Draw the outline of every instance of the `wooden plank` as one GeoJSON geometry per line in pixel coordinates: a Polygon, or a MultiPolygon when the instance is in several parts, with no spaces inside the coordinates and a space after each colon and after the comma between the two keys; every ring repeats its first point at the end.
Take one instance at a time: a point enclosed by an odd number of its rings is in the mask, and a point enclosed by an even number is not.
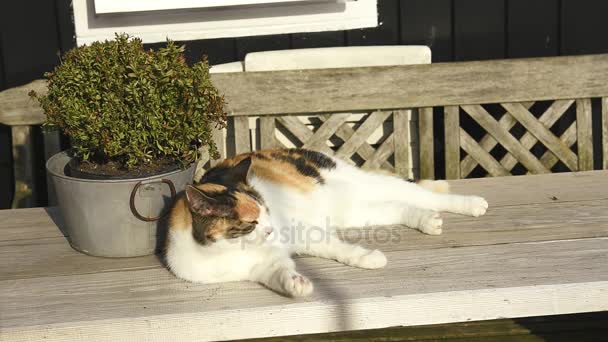
{"type": "MultiPolygon", "coordinates": [[[[468,155],[461,161],[461,177],[464,178],[478,165],[475,159],[468,155]]],[[[480,140],[479,144],[484,150],[489,152],[499,143],[489,134],[487,134],[480,140]]],[[[498,122],[501,127],[508,131],[518,122],[510,115],[503,115],[498,122]]],[[[500,162],[507,170],[511,170],[518,161],[510,154],[506,154],[501,160],[500,162]],[[513,164],[509,166],[509,165],[513,160],[513,164]]],[[[526,102],[522,103],[526,109],[529,109],[535,102],[526,102]]]]}
{"type": "Polygon", "coordinates": [[[11,126],[16,125],[38,125],[43,123],[46,118],[44,113],[38,102],[30,98],[28,94],[32,89],[41,94],[46,93],[46,80],[37,80],[25,85],[8,89],[0,92],[0,123],[11,126]]]}
{"type": "MultiPolygon", "coordinates": [[[[336,136],[346,142],[355,133],[354,129],[347,125],[343,124],[338,129],[335,133],[336,136]]],[[[356,152],[365,160],[372,158],[376,150],[366,142],[362,144],[356,152]]],[[[381,168],[385,169],[389,169],[393,166],[389,162],[385,161],[380,164],[381,168]]],[[[323,121],[327,120],[327,116],[319,116],[319,119],[323,121]]]]}
{"type": "Polygon", "coordinates": [[[435,179],[434,166],[434,145],[433,122],[433,108],[431,107],[419,108],[419,124],[420,164],[420,173],[422,179],[435,179]]]}
{"type": "Polygon", "coordinates": [[[560,5],[558,1],[552,0],[538,0],[534,1],[522,0],[509,0],[507,3],[507,55],[511,58],[538,57],[547,56],[555,56],[559,54],[559,33],[560,5]]]}
{"type": "Polygon", "coordinates": [[[234,123],[235,152],[237,154],[239,154],[251,151],[251,142],[249,122],[247,116],[241,116],[237,117],[233,117],[234,123]]]}
{"type": "Polygon", "coordinates": [[[447,106],[444,110],[445,157],[445,165],[446,179],[457,179],[461,178],[460,169],[460,144],[461,146],[460,137],[459,110],[459,106],[447,106]]]}
{"type": "Polygon", "coordinates": [[[301,113],[321,113],[347,111],[392,109],[471,104],[600,97],[608,95],[608,84],[597,75],[608,73],[608,54],[602,55],[556,57],[455,63],[439,63],[426,65],[389,66],[356,68],[212,74],[212,81],[226,96],[229,112],[239,115],[301,113]]]}
{"type": "Polygon", "coordinates": [[[453,6],[454,38],[454,52],[455,60],[459,61],[468,60],[478,60],[504,58],[506,55],[505,46],[506,35],[505,32],[506,9],[505,0],[496,0],[492,1],[480,0],[468,0],[466,1],[456,1],[453,6]]]}
{"type": "Polygon", "coordinates": [[[593,139],[592,116],[592,108],[590,99],[576,99],[576,119],[578,155],[578,166],[579,170],[594,170],[593,149],[593,139]]]}
{"type": "MultiPolygon", "coordinates": [[[[367,138],[393,113],[385,111],[377,111],[370,114],[349,139],[345,141],[343,145],[336,151],[336,156],[344,158],[349,158],[365,143],[367,138]]],[[[326,120],[322,127],[326,125],[329,120],[326,120]]],[[[404,138],[401,135],[399,139],[404,138]]],[[[409,139],[405,141],[409,142],[409,139]]]]}
{"type": "Polygon", "coordinates": [[[32,130],[32,126],[11,126],[12,137],[13,163],[15,182],[15,193],[13,201],[12,208],[32,207],[36,205],[36,200],[37,192],[35,179],[33,142],[32,130]]]}
{"type": "MultiPolygon", "coordinates": [[[[61,146],[60,135],[58,131],[47,131],[43,130],[42,134],[44,143],[44,157],[45,163],[51,157],[61,151],[61,146]]],[[[47,195],[47,206],[53,206],[57,205],[56,195],[54,186],[48,173],[46,173],[47,195]]]]}
{"type": "MultiPolygon", "coordinates": [[[[393,132],[377,149],[371,157],[365,161],[361,168],[368,169],[376,169],[380,167],[394,151],[394,143],[395,135],[393,132]]],[[[394,166],[387,167],[383,167],[385,170],[394,171],[394,166]]]]}
{"type": "Polygon", "coordinates": [[[304,143],[303,147],[312,149],[319,150],[327,146],[327,142],[334,134],[339,127],[347,120],[350,115],[349,113],[337,113],[331,115],[304,143]]]}
{"type": "MultiPolygon", "coordinates": [[[[292,116],[280,116],[282,117],[277,117],[277,121],[281,124],[297,138],[303,145],[313,136],[313,132],[309,129],[302,123],[296,118],[292,116]]],[[[334,152],[325,144],[321,144],[314,147],[322,152],[332,155],[334,152]]]]}
{"type": "Polygon", "coordinates": [[[453,8],[451,0],[404,0],[400,2],[401,19],[400,23],[401,29],[401,44],[406,45],[424,45],[430,47],[432,51],[432,62],[447,62],[453,60],[453,8]]]}
{"type": "Polygon", "coordinates": [[[601,121],[602,133],[602,140],[603,162],[603,169],[608,169],[608,97],[602,97],[602,117],[601,121]]]}
{"type": "MultiPolygon", "coordinates": [[[[574,102],[574,100],[556,100],[551,105],[541,116],[538,121],[548,128],[552,127],[562,115],[574,102]]],[[[529,132],[527,132],[519,139],[524,148],[530,150],[537,142],[536,137],[529,132]]],[[[503,166],[510,170],[518,163],[517,159],[510,154],[506,154],[500,161],[503,166]]],[[[549,160],[544,161],[541,157],[541,162],[549,170],[555,163],[551,164],[549,160]]],[[[572,144],[567,144],[567,146],[571,146],[572,144]]],[[[550,153],[548,154],[552,155],[554,154],[550,153]]]]}
{"type": "MultiPolygon", "coordinates": [[[[521,104],[515,103],[503,103],[502,105],[512,115],[533,135],[558,157],[570,170],[575,171],[579,170],[578,161],[579,163],[578,157],[571,151],[569,147],[558,138],[526,109],[521,104]]],[[[591,128],[589,124],[589,136],[591,133],[591,128]]]]}
{"type": "Polygon", "coordinates": [[[258,120],[260,120],[260,139],[261,149],[272,149],[277,147],[278,145],[275,134],[276,126],[274,117],[262,117],[258,120]]]}
{"type": "Polygon", "coordinates": [[[220,162],[225,158],[227,157],[226,152],[226,139],[224,135],[224,129],[214,129],[212,137],[213,141],[216,145],[218,149],[220,154],[220,158],[218,159],[211,159],[210,161],[210,165],[213,166],[217,165],[220,162]]]}
{"type": "Polygon", "coordinates": [[[177,340],[218,340],[386,327],[400,325],[414,325],[496,318],[502,315],[508,317],[531,316],[608,310],[608,275],[606,271],[608,239],[589,239],[580,241],[564,241],[411,251],[387,252],[389,263],[386,269],[373,271],[349,268],[327,260],[304,258],[296,260],[303,274],[312,276],[317,286],[315,296],[306,301],[284,298],[252,283],[235,283],[202,285],[186,283],[175,278],[164,269],[109,272],[78,276],[35,278],[0,282],[0,303],[3,308],[3,319],[0,324],[7,341],[15,337],[36,339],[44,335],[48,341],[64,339],[70,336],[87,336],[88,341],[131,339],[153,335],[159,339],[171,338],[177,340]],[[239,322],[239,329],[225,322],[239,322]]]}
{"type": "Polygon", "coordinates": [[[472,117],[506,149],[511,153],[529,170],[535,173],[545,173],[549,172],[536,158],[533,154],[522,146],[510,133],[500,126],[484,108],[478,105],[466,105],[461,107],[472,117]]]}
{"type": "Polygon", "coordinates": [[[410,144],[410,123],[409,119],[412,114],[411,110],[399,110],[393,112],[393,133],[395,137],[394,140],[394,155],[395,173],[406,178],[413,179],[414,175],[410,170],[411,157],[409,152],[410,144]]]}
{"type": "MultiPolygon", "coordinates": [[[[574,122],[562,135],[560,138],[567,146],[572,146],[577,140],[576,129],[576,125],[574,122]]],[[[539,159],[544,166],[550,169],[560,160],[550,151],[546,151],[539,159]]]]}
{"type": "Polygon", "coordinates": [[[465,131],[461,128],[457,128],[459,129],[459,134],[460,146],[487,171],[490,175],[495,177],[500,176],[511,176],[510,171],[506,169],[487,152],[477,144],[477,142],[465,131]]]}

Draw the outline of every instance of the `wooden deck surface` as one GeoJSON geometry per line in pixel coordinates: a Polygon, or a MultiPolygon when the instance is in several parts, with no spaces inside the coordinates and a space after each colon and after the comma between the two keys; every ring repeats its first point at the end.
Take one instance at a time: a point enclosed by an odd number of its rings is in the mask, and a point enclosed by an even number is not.
{"type": "Polygon", "coordinates": [[[243,282],[211,285],[199,285],[178,280],[162,267],[155,256],[123,259],[111,259],[86,256],[71,249],[55,223],[61,221],[56,210],[43,208],[0,211],[0,341],[155,341],[216,340],[287,335],[411,325],[417,325],[608,310],[608,171],[451,181],[453,192],[476,194],[486,197],[490,205],[488,213],[480,219],[444,214],[445,229],[442,236],[428,236],[403,227],[387,227],[346,235],[351,239],[359,239],[386,252],[389,262],[386,269],[370,271],[352,268],[331,261],[313,258],[297,258],[298,269],[316,283],[312,298],[296,300],[282,297],[256,284],[243,282]]]}

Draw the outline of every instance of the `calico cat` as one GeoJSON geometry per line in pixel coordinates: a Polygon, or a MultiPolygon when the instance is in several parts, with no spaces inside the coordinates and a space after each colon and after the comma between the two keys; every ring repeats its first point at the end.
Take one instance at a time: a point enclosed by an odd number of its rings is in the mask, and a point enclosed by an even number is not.
{"type": "Polygon", "coordinates": [[[310,280],[296,271],[291,254],[303,254],[330,259],[352,266],[369,269],[383,268],[388,261],[380,250],[371,250],[340,240],[336,235],[335,227],[360,227],[374,225],[404,224],[427,234],[437,235],[442,233],[442,220],[438,212],[443,211],[473,216],[483,215],[489,206],[482,197],[447,194],[447,183],[443,181],[423,181],[416,184],[393,175],[363,170],[338,159],[319,152],[302,149],[284,150],[265,150],[243,154],[224,161],[206,172],[197,185],[189,186],[171,210],[165,256],[168,267],[176,276],[192,282],[210,283],[247,280],[258,282],[280,293],[291,296],[306,296],[312,293],[313,285],[310,280]]]}

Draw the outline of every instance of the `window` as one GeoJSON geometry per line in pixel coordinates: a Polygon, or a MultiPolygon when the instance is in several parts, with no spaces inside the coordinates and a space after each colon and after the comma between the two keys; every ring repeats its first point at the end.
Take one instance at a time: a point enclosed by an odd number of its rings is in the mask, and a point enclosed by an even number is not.
{"type": "Polygon", "coordinates": [[[176,41],[304,32],[313,32],[372,27],[377,26],[377,4],[375,0],[195,0],[73,0],[77,44],[82,45],[96,40],[113,39],[115,32],[125,32],[141,38],[145,43],[160,42],[170,38],[176,41]]]}

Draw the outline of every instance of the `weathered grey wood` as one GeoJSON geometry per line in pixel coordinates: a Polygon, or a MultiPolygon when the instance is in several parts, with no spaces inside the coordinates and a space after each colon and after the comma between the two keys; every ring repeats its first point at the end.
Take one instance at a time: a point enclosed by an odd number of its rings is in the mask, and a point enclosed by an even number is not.
{"type": "Polygon", "coordinates": [[[602,97],[602,120],[601,124],[602,128],[602,140],[603,162],[603,169],[608,169],[608,97],[602,97]]]}
{"type": "MultiPolygon", "coordinates": [[[[553,102],[549,108],[544,112],[538,120],[541,123],[547,128],[551,128],[554,124],[574,102],[574,100],[558,100],[553,102]]],[[[530,132],[525,132],[523,136],[520,139],[520,143],[528,150],[532,148],[538,141],[530,132]]],[[[503,166],[510,170],[518,163],[517,159],[510,154],[506,154],[500,161],[503,166]]],[[[543,162],[542,157],[539,161],[549,170],[555,163],[548,162],[543,162]]],[[[563,141],[563,136],[559,138],[563,141]]],[[[553,155],[550,151],[549,155],[553,155]]]]}
{"type": "Polygon", "coordinates": [[[224,137],[224,133],[222,129],[214,129],[212,137],[213,142],[214,142],[218,149],[220,154],[220,158],[218,159],[210,159],[209,164],[210,162],[210,166],[214,166],[218,164],[222,160],[227,157],[226,152],[226,138],[224,137]]]}
{"type": "Polygon", "coordinates": [[[337,113],[330,116],[310,137],[303,145],[304,148],[309,148],[317,150],[321,150],[322,146],[327,146],[327,140],[331,138],[339,127],[347,120],[351,113],[337,113]]]}
{"type": "MultiPolygon", "coordinates": [[[[393,132],[377,149],[374,153],[362,166],[362,168],[369,169],[375,169],[379,168],[382,163],[386,161],[389,156],[394,152],[394,143],[395,135],[393,132]]],[[[388,168],[385,167],[383,168],[389,171],[394,171],[394,167],[392,166],[388,168]]]]}
{"type": "Polygon", "coordinates": [[[590,99],[578,99],[576,102],[576,114],[577,136],[578,156],[579,154],[578,163],[579,170],[594,170],[593,151],[592,108],[590,99]]]}
{"type": "Polygon", "coordinates": [[[460,137],[459,110],[459,106],[448,106],[444,108],[444,125],[445,147],[445,167],[446,179],[457,179],[461,178],[460,169],[460,144],[461,146],[460,137]]]}
{"type": "Polygon", "coordinates": [[[422,179],[435,179],[434,166],[434,145],[433,122],[433,108],[431,107],[419,108],[419,135],[420,147],[419,151],[420,157],[420,173],[422,179]]]}
{"type": "Polygon", "coordinates": [[[472,117],[506,149],[511,153],[529,170],[535,173],[545,173],[549,172],[536,158],[533,154],[522,146],[511,134],[498,124],[484,108],[478,105],[465,105],[461,107],[472,117]]]}
{"type": "Polygon", "coordinates": [[[249,121],[248,117],[244,116],[238,116],[232,118],[234,121],[234,129],[235,149],[235,153],[238,154],[252,151],[251,150],[251,141],[250,132],[249,121]]]}
{"type": "MultiPolygon", "coordinates": [[[[520,103],[503,103],[502,105],[512,115],[533,135],[558,157],[571,171],[578,171],[578,158],[567,145],[558,138],[526,109],[520,103]]],[[[591,134],[591,128],[589,125],[589,134],[591,134]]]]}
{"type": "MultiPolygon", "coordinates": [[[[365,120],[349,139],[345,141],[343,145],[336,151],[336,156],[344,158],[350,158],[360,147],[373,132],[391,115],[391,112],[381,111],[376,112],[372,112],[365,120]]],[[[322,125],[325,126],[329,120],[328,120],[322,125]]]]}
{"type": "MultiPolygon", "coordinates": [[[[572,146],[577,140],[576,127],[576,123],[573,123],[562,135],[560,138],[568,147],[572,146]]],[[[559,160],[551,151],[546,151],[539,160],[550,170],[559,160]]]]}
{"type": "Polygon", "coordinates": [[[260,144],[262,149],[272,149],[278,147],[278,144],[276,140],[275,131],[276,130],[275,117],[260,117],[260,144]]]}
{"type": "Polygon", "coordinates": [[[281,297],[258,285],[247,283],[199,285],[179,281],[163,269],[120,271],[65,277],[49,277],[0,282],[0,302],[3,308],[3,319],[0,323],[5,338],[46,336],[49,341],[84,336],[89,340],[96,340],[103,336],[104,340],[134,339],[151,335],[158,339],[193,340],[210,340],[270,336],[298,333],[318,332],[433,323],[437,320],[460,321],[495,318],[500,315],[511,317],[580,312],[586,308],[593,311],[606,310],[608,306],[608,275],[605,271],[607,239],[591,239],[579,241],[559,241],[536,244],[519,244],[391,252],[386,253],[390,261],[387,270],[369,271],[346,268],[331,261],[308,258],[298,259],[298,266],[303,274],[316,275],[317,295],[305,302],[281,297]],[[226,322],[238,322],[238,330],[234,325],[226,322]],[[21,305],[14,305],[16,297],[21,305]]]}
{"type": "MultiPolygon", "coordinates": [[[[296,118],[292,116],[283,116],[277,117],[277,121],[278,121],[297,138],[298,138],[303,145],[313,136],[313,132],[309,129],[301,122],[296,118]]],[[[315,149],[328,154],[333,155],[334,152],[325,144],[319,144],[315,146],[315,149]]]]}
{"type": "MultiPolygon", "coordinates": [[[[47,131],[43,130],[44,152],[45,157],[45,161],[57,153],[61,151],[60,135],[58,131],[47,131]]],[[[57,205],[57,201],[54,186],[47,172],[47,197],[49,206],[53,206],[57,205]]]]}
{"type": "MultiPolygon", "coordinates": [[[[468,155],[463,158],[461,165],[461,177],[463,178],[471,172],[478,164],[475,159],[468,155]]],[[[480,141],[479,144],[485,151],[490,151],[499,143],[490,134],[486,134],[480,141]]],[[[506,113],[498,121],[499,125],[508,131],[514,126],[517,122],[512,116],[506,113]]],[[[511,154],[507,153],[501,160],[500,162],[507,170],[511,170],[516,165],[517,161],[511,154]]],[[[522,105],[528,110],[535,102],[523,102],[522,105]]],[[[556,100],[552,106],[557,102],[556,100]]],[[[531,138],[535,139],[532,135],[531,138]]]]}
{"type": "Polygon", "coordinates": [[[42,109],[37,102],[29,97],[28,93],[32,90],[42,94],[46,92],[46,80],[37,80],[25,85],[8,89],[0,92],[0,123],[10,126],[18,125],[22,126],[33,125],[39,125],[43,123],[46,118],[42,109]]]}
{"type": "Polygon", "coordinates": [[[36,205],[36,200],[37,192],[35,180],[34,163],[33,139],[31,126],[22,126],[18,125],[11,127],[12,139],[13,163],[15,182],[15,193],[13,201],[12,208],[16,208],[31,207],[36,205]]]}
{"type": "Polygon", "coordinates": [[[477,144],[477,142],[465,131],[461,128],[459,128],[459,134],[460,146],[486,170],[492,176],[509,176],[510,174],[509,170],[506,169],[487,152],[477,144]]]}
{"type": "Polygon", "coordinates": [[[377,109],[412,108],[468,104],[512,102],[593,97],[599,97],[608,95],[608,85],[597,75],[608,74],[608,55],[596,55],[448,63],[436,63],[427,65],[389,66],[363,68],[234,73],[212,74],[212,82],[225,94],[230,112],[239,115],[260,114],[309,113],[332,112],[377,109]]]}
{"type": "Polygon", "coordinates": [[[410,136],[410,122],[411,110],[398,110],[393,112],[393,133],[395,137],[394,140],[394,155],[395,173],[406,178],[414,178],[413,174],[410,174],[410,167],[411,157],[409,152],[410,136]]]}
{"type": "MultiPolygon", "coordinates": [[[[349,126],[345,124],[343,124],[336,130],[335,135],[344,141],[348,140],[355,134],[355,130],[349,126]]],[[[365,160],[372,158],[376,150],[365,141],[359,148],[356,152],[365,160]]],[[[389,169],[393,166],[389,162],[385,161],[381,163],[380,167],[384,169],[389,169]]],[[[322,121],[328,120],[328,116],[322,115],[318,117],[322,121]]]]}

